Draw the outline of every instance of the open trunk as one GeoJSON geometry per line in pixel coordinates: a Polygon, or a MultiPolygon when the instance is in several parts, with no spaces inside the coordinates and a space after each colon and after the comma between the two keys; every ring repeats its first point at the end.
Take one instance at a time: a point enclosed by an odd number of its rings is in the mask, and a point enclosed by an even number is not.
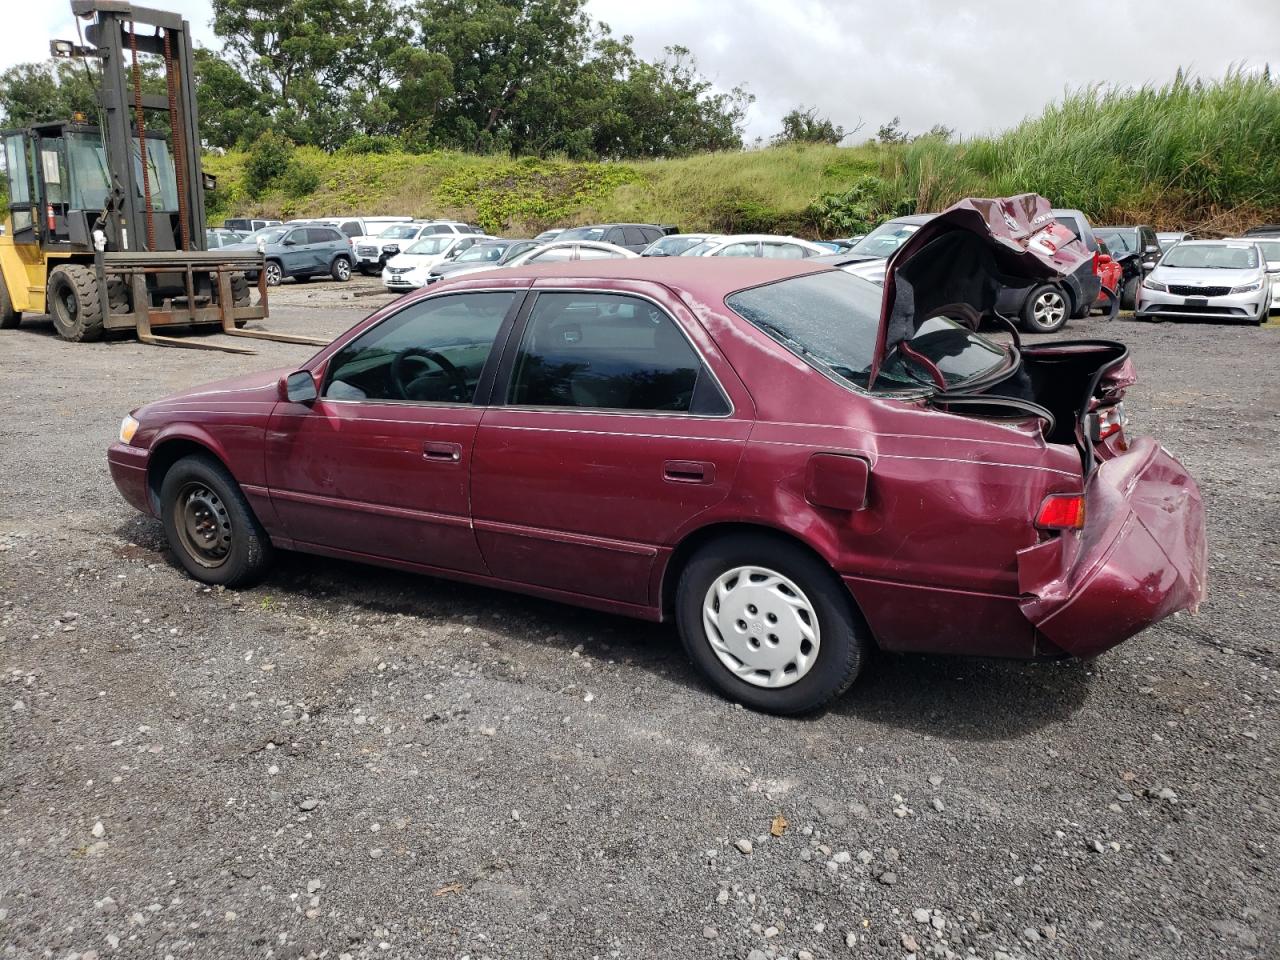
{"type": "Polygon", "coordinates": [[[1079,656],[1094,656],[1176,611],[1197,607],[1205,595],[1206,547],[1203,508],[1198,488],[1181,464],[1149,437],[1130,442],[1124,433],[1123,395],[1136,378],[1125,345],[1107,340],[1064,340],[1029,346],[1021,344],[1011,324],[1015,344],[1004,365],[963,382],[948,383],[945,355],[929,357],[913,349],[913,339],[934,316],[975,329],[982,317],[1000,317],[996,302],[1010,286],[1036,284],[1091,267],[1091,254],[1075,236],[1056,224],[1043,197],[1029,195],[1003,200],[965,200],[928,222],[887,263],[880,332],[871,372],[871,383],[896,350],[929,369],[937,387],[929,402],[958,415],[1040,420],[1047,443],[1076,446],[1081,456],[1081,490],[1067,496],[1069,522],[1041,524],[1041,541],[1017,554],[1021,608],[1047,647],[1079,656]]]}

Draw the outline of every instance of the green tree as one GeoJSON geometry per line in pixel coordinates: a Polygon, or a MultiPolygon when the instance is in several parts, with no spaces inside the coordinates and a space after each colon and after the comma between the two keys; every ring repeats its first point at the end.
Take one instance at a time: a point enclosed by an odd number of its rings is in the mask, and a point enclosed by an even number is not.
{"type": "Polygon", "coordinates": [[[214,32],[223,39],[229,58],[244,64],[247,78],[259,86],[269,105],[273,123],[296,141],[334,149],[355,132],[384,132],[364,128],[386,122],[389,111],[383,104],[384,88],[396,78],[391,62],[394,53],[408,41],[410,35],[403,4],[394,0],[213,0],[214,32]]]}
{"type": "Polygon", "coordinates": [[[910,134],[901,127],[900,117],[895,116],[891,121],[878,127],[877,138],[882,143],[891,144],[908,142],[911,138],[910,134]]]}
{"type": "MultiPolygon", "coordinates": [[[[775,145],[790,143],[814,143],[839,144],[847,135],[843,127],[835,124],[827,117],[818,117],[816,107],[806,108],[803,104],[784,115],[782,122],[782,131],[771,139],[775,145]]],[[[860,124],[850,134],[860,128],[860,124]]]]}
{"type": "Polygon", "coordinates": [[[195,50],[195,69],[201,138],[210,147],[229,148],[251,144],[269,127],[273,103],[260,87],[246,79],[234,66],[213,51],[201,48],[195,50]]]}
{"type": "Polygon", "coordinates": [[[51,59],[43,62],[18,64],[0,74],[0,115],[7,126],[23,126],[42,121],[69,120],[77,111],[94,118],[97,112],[96,80],[83,63],[67,60],[51,59]]]}

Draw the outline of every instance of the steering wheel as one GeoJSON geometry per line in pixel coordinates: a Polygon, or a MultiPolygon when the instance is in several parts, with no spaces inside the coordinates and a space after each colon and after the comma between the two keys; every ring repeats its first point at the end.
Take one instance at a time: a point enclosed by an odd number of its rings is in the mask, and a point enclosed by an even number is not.
{"type": "Polygon", "coordinates": [[[431,375],[430,364],[439,367],[449,381],[449,388],[453,395],[452,399],[458,402],[466,402],[468,387],[465,376],[447,357],[436,351],[419,347],[410,347],[398,352],[392,360],[389,373],[393,386],[405,400],[422,399],[414,395],[415,389],[426,377],[431,375]],[[421,368],[421,372],[410,375],[409,366],[421,368]]]}

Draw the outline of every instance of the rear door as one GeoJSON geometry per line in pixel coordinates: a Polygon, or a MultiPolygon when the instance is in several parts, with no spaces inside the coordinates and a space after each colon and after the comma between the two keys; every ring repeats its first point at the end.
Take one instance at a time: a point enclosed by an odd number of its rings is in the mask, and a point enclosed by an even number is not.
{"type": "Polygon", "coordinates": [[[481,418],[481,385],[492,379],[497,360],[493,345],[502,343],[524,290],[447,293],[414,302],[370,328],[337,351],[320,370],[321,396],[311,406],[281,402],[273,413],[266,446],[267,477],[273,503],[293,541],[319,551],[387,559],[478,574],[485,571],[469,518],[468,485],[476,428],[481,418]]]}
{"type": "Polygon", "coordinates": [[[615,291],[542,289],[527,304],[499,370],[494,397],[477,434],[472,480],[472,512],[477,536],[487,567],[497,577],[572,594],[643,606],[654,602],[651,585],[656,559],[698,515],[721,501],[730,490],[751,424],[745,393],[731,400],[718,376],[733,376],[693,317],[664,287],[618,284],[615,291]]]}

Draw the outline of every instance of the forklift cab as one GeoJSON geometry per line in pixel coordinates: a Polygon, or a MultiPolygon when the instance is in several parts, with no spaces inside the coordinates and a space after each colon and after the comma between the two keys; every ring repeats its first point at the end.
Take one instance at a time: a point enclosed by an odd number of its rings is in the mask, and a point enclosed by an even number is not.
{"type": "MultiPolygon", "coordinates": [[[[111,180],[101,132],[98,127],[75,123],[49,123],[25,129],[2,131],[10,200],[9,210],[14,244],[39,244],[48,251],[86,252],[108,250],[121,252],[145,248],[145,237],[130,237],[127,227],[110,223],[104,214],[110,194],[111,180]],[[95,244],[94,228],[100,228],[100,236],[95,244]]],[[[155,249],[172,251],[178,249],[179,209],[175,164],[165,135],[147,134],[147,169],[155,234],[155,249]]],[[[142,184],[143,176],[139,138],[132,137],[132,159],[135,183],[142,184]]],[[[192,236],[192,247],[203,248],[203,237],[192,236]]],[[[137,203],[144,204],[141,188],[137,189],[137,203]]]]}

